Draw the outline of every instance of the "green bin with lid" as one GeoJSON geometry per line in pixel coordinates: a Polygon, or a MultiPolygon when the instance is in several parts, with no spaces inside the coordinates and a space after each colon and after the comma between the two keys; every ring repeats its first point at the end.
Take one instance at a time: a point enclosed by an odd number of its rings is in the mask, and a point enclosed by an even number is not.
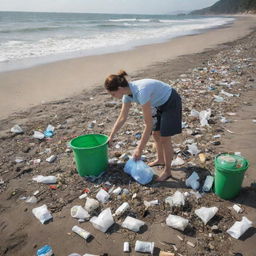
{"type": "Polygon", "coordinates": [[[243,157],[239,155],[232,154],[226,153],[221,153],[216,156],[214,161],[215,169],[215,175],[214,184],[215,194],[219,196],[220,198],[225,199],[231,199],[235,197],[239,194],[243,180],[245,171],[249,168],[249,162],[243,157]]]}
{"type": "Polygon", "coordinates": [[[80,176],[84,177],[85,176],[98,176],[107,169],[108,163],[108,136],[101,134],[89,134],[85,135],[79,136],[71,140],[69,144],[73,151],[77,170],[80,176]]]}

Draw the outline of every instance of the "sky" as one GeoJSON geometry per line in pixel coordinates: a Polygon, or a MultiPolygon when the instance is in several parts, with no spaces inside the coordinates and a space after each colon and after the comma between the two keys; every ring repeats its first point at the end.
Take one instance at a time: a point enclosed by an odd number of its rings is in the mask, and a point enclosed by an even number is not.
{"type": "Polygon", "coordinates": [[[24,11],[47,12],[70,12],[93,13],[112,13],[153,14],[165,14],[177,11],[189,11],[206,7],[210,6],[218,0],[0,0],[0,11],[24,11]]]}

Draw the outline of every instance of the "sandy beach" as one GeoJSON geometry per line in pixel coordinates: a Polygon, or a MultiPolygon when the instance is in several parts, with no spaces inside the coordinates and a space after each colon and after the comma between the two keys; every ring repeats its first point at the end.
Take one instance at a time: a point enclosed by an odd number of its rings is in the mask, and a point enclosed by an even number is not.
{"type": "MultiPolygon", "coordinates": [[[[178,38],[166,43],[145,46],[129,51],[68,60],[42,65],[27,69],[0,73],[1,94],[0,105],[0,156],[0,256],[19,256],[36,255],[37,250],[47,244],[51,246],[55,256],[64,256],[73,253],[115,256],[126,255],[143,255],[134,250],[136,240],[155,242],[154,255],[159,255],[161,250],[176,256],[227,256],[241,255],[250,256],[255,255],[256,231],[256,200],[255,147],[256,141],[255,116],[256,106],[256,39],[255,16],[241,16],[233,25],[208,31],[202,34],[178,38]],[[173,177],[164,182],[153,181],[144,187],[123,172],[124,162],[122,154],[131,155],[137,142],[135,135],[142,131],[143,125],[140,109],[133,105],[126,124],[115,138],[114,147],[109,148],[109,157],[111,161],[106,172],[98,179],[94,180],[80,177],[77,172],[71,151],[68,144],[71,139],[82,134],[97,133],[109,134],[122,104],[108,95],[102,87],[105,76],[122,68],[127,70],[131,79],[150,77],[172,84],[182,96],[183,104],[183,120],[185,124],[182,134],[174,137],[175,158],[178,156],[184,160],[184,164],[173,167],[173,177]],[[214,175],[214,157],[221,152],[239,152],[250,161],[250,166],[246,172],[241,190],[238,196],[229,200],[221,199],[212,192],[200,194],[185,186],[185,181],[195,170],[200,178],[200,191],[207,175],[214,175]],[[129,202],[131,208],[122,216],[114,217],[115,223],[105,234],[95,229],[89,221],[79,223],[77,219],[71,218],[70,209],[76,205],[85,206],[86,199],[78,199],[86,191],[89,198],[95,198],[101,187],[108,191],[117,187],[128,190],[128,194],[112,195],[107,203],[100,203],[100,208],[91,214],[96,217],[103,209],[110,208],[113,213],[122,202],[129,202]],[[226,232],[236,221],[240,221],[244,215],[253,222],[252,226],[239,240],[232,237],[226,232]],[[189,224],[183,232],[166,225],[166,219],[169,214],[175,214],[189,220],[189,224]],[[219,211],[206,225],[194,214],[197,208],[217,206],[219,211]],[[42,225],[32,213],[32,209],[46,204],[53,217],[48,223],[42,225]],[[172,195],[177,191],[188,192],[185,205],[173,208],[164,202],[167,197],[172,195]],[[132,216],[146,223],[138,233],[120,227],[126,216],[132,216]],[[211,108],[209,126],[201,127],[198,119],[190,115],[192,109],[200,111],[211,108]],[[32,137],[34,131],[44,131],[49,123],[55,127],[54,137],[39,140],[32,137]],[[36,182],[31,179],[37,175],[54,175],[58,181],[52,186],[36,182]],[[71,231],[73,225],[78,225],[92,234],[92,240],[86,241],[71,231]],[[200,161],[199,156],[188,153],[188,146],[195,142],[205,157],[205,161],[200,161]],[[10,128],[17,124],[25,131],[21,134],[10,133],[10,128]],[[159,200],[159,204],[145,208],[144,201],[159,200]],[[123,253],[123,244],[127,240],[130,244],[130,253],[123,253]],[[37,203],[29,203],[24,200],[36,194],[37,203]],[[234,204],[239,204],[243,212],[237,213],[232,209],[234,204]],[[50,163],[45,160],[52,155],[56,155],[56,160],[50,163]],[[228,122],[221,122],[224,116],[228,122]]],[[[144,153],[148,162],[155,158],[155,150],[151,139],[144,153]]],[[[154,167],[154,172],[159,175],[162,167],[154,167]]]]}
{"type": "Polygon", "coordinates": [[[232,25],[208,31],[202,34],[182,37],[177,38],[165,43],[143,46],[127,51],[109,54],[72,59],[38,66],[22,70],[5,72],[0,73],[0,118],[5,118],[12,113],[23,110],[36,105],[54,100],[62,99],[79,94],[84,90],[89,90],[103,84],[105,77],[111,73],[116,73],[119,69],[124,69],[131,74],[135,73],[139,70],[144,69],[153,64],[169,60],[174,59],[181,55],[191,54],[201,52],[209,48],[213,48],[223,43],[232,41],[247,35],[255,25],[255,16],[234,16],[238,18],[232,25]]]}

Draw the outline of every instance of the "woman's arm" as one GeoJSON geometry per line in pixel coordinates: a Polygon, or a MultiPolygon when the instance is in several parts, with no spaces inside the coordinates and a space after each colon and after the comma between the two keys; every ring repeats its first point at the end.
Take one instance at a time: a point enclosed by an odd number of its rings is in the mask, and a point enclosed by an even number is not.
{"type": "Polygon", "coordinates": [[[145,125],[145,127],[139,144],[135,150],[133,156],[133,158],[138,159],[140,159],[142,152],[146,145],[150,137],[152,130],[153,124],[153,120],[152,115],[151,104],[149,100],[148,102],[143,105],[142,106],[143,114],[145,125]]]}
{"type": "Polygon", "coordinates": [[[126,102],[128,103],[123,103],[122,106],[120,113],[113,127],[109,137],[109,143],[111,143],[113,139],[114,136],[117,132],[123,125],[127,119],[130,107],[131,107],[131,102],[126,102]]]}

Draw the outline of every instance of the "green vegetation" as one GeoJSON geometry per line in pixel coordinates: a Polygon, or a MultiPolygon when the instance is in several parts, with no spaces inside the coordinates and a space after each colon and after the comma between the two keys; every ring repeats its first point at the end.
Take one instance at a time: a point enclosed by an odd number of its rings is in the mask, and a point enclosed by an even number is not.
{"type": "Polygon", "coordinates": [[[246,13],[256,13],[256,0],[220,0],[213,5],[207,8],[202,9],[191,12],[191,14],[227,14],[246,13]]]}

